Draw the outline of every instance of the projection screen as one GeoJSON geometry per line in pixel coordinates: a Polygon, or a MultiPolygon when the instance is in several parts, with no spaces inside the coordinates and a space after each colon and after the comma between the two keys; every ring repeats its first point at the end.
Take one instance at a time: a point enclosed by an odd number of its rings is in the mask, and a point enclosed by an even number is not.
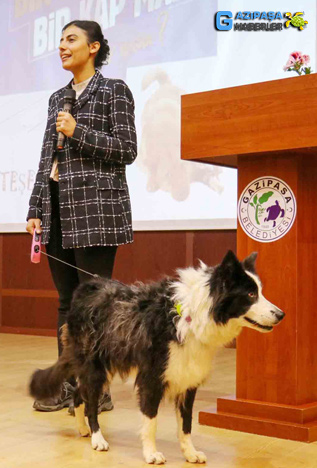
{"type": "MultiPolygon", "coordinates": [[[[297,50],[310,55],[312,68],[315,69],[316,6],[310,1],[287,1],[287,11],[304,11],[308,24],[304,31],[293,28],[285,28],[281,31],[217,31],[215,27],[215,15],[218,10],[239,11],[254,11],[254,1],[170,0],[12,0],[0,3],[1,39],[3,47],[0,80],[0,104],[1,112],[0,131],[1,151],[0,184],[0,232],[25,232],[27,207],[37,170],[46,120],[48,99],[51,93],[65,86],[73,76],[62,68],[58,50],[62,26],[74,19],[91,19],[99,22],[111,48],[111,60],[101,69],[102,75],[126,80],[135,98],[138,141],[138,157],[134,164],[126,169],[133,210],[133,225],[135,230],[231,229],[236,227],[237,182],[236,170],[180,160],[180,97],[184,94],[290,77],[283,69],[290,53],[297,50]]],[[[256,2],[257,11],[285,11],[285,2],[265,0],[256,2]]],[[[290,100],[290,112],[294,111],[290,100]]]]}

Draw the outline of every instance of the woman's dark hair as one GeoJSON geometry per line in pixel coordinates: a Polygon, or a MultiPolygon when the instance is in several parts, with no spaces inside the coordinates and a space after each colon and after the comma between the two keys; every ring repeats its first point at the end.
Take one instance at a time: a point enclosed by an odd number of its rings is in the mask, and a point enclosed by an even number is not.
{"type": "Polygon", "coordinates": [[[108,40],[104,38],[100,25],[94,21],[75,20],[70,22],[63,27],[62,32],[64,32],[68,27],[73,25],[85,31],[87,35],[88,44],[98,41],[100,44],[100,48],[95,58],[95,68],[100,69],[103,65],[108,63],[107,60],[109,56],[110,52],[110,48],[108,44],[108,40]]]}

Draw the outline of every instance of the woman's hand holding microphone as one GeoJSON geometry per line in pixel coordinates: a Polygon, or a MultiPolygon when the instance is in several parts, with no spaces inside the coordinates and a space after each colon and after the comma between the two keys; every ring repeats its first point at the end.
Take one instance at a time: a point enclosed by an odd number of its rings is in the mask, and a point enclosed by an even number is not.
{"type": "Polygon", "coordinates": [[[65,136],[70,137],[72,137],[76,126],[76,122],[72,115],[68,112],[59,111],[56,123],[56,128],[57,132],[62,132],[65,136]]]}

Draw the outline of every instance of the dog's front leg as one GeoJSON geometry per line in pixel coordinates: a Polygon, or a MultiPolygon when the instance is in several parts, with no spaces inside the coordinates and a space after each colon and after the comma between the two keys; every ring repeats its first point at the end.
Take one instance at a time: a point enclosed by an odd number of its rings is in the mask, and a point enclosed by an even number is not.
{"type": "Polygon", "coordinates": [[[193,463],[205,463],[207,459],[203,452],[196,451],[191,439],[192,418],[192,414],[193,406],[197,389],[188,389],[183,397],[178,397],[175,402],[178,427],[178,435],[182,451],[187,461],[193,463]]]}
{"type": "Polygon", "coordinates": [[[98,398],[96,401],[92,401],[90,398],[87,403],[87,412],[89,424],[91,432],[91,444],[93,449],[99,451],[107,451],[109,448],[109,444],[104,438],[99,425],[98,420],[98,398]]]}
{"type": "Polygon", "coordinates": [[[150,464],[164,464],[166,460],[163,454],[156,449],[156,442],[157,414],[159,405],[163,395],[163,388],[161,382],[153,382],[153,378],[152,376],[146,380],[146,385],[140,385],[140,377],[138,382],[139,390],[139,398],[140,408],[143,418],[141,432],[141,438],[143,446],[143,454],[146,462],[150,464]]]}

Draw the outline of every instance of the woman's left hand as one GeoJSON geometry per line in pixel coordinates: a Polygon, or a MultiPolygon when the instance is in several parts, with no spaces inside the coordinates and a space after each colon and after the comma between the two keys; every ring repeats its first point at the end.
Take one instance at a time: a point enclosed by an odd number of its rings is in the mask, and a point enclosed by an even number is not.
{"type": "Polygon", "coordinates": [[[76,122],[72,115],[67,112],[59,111],[56,123],[56,128],[57,132],[62,132],[65,136],[70,137],[72,137],[76,126],[76,122]]]}

